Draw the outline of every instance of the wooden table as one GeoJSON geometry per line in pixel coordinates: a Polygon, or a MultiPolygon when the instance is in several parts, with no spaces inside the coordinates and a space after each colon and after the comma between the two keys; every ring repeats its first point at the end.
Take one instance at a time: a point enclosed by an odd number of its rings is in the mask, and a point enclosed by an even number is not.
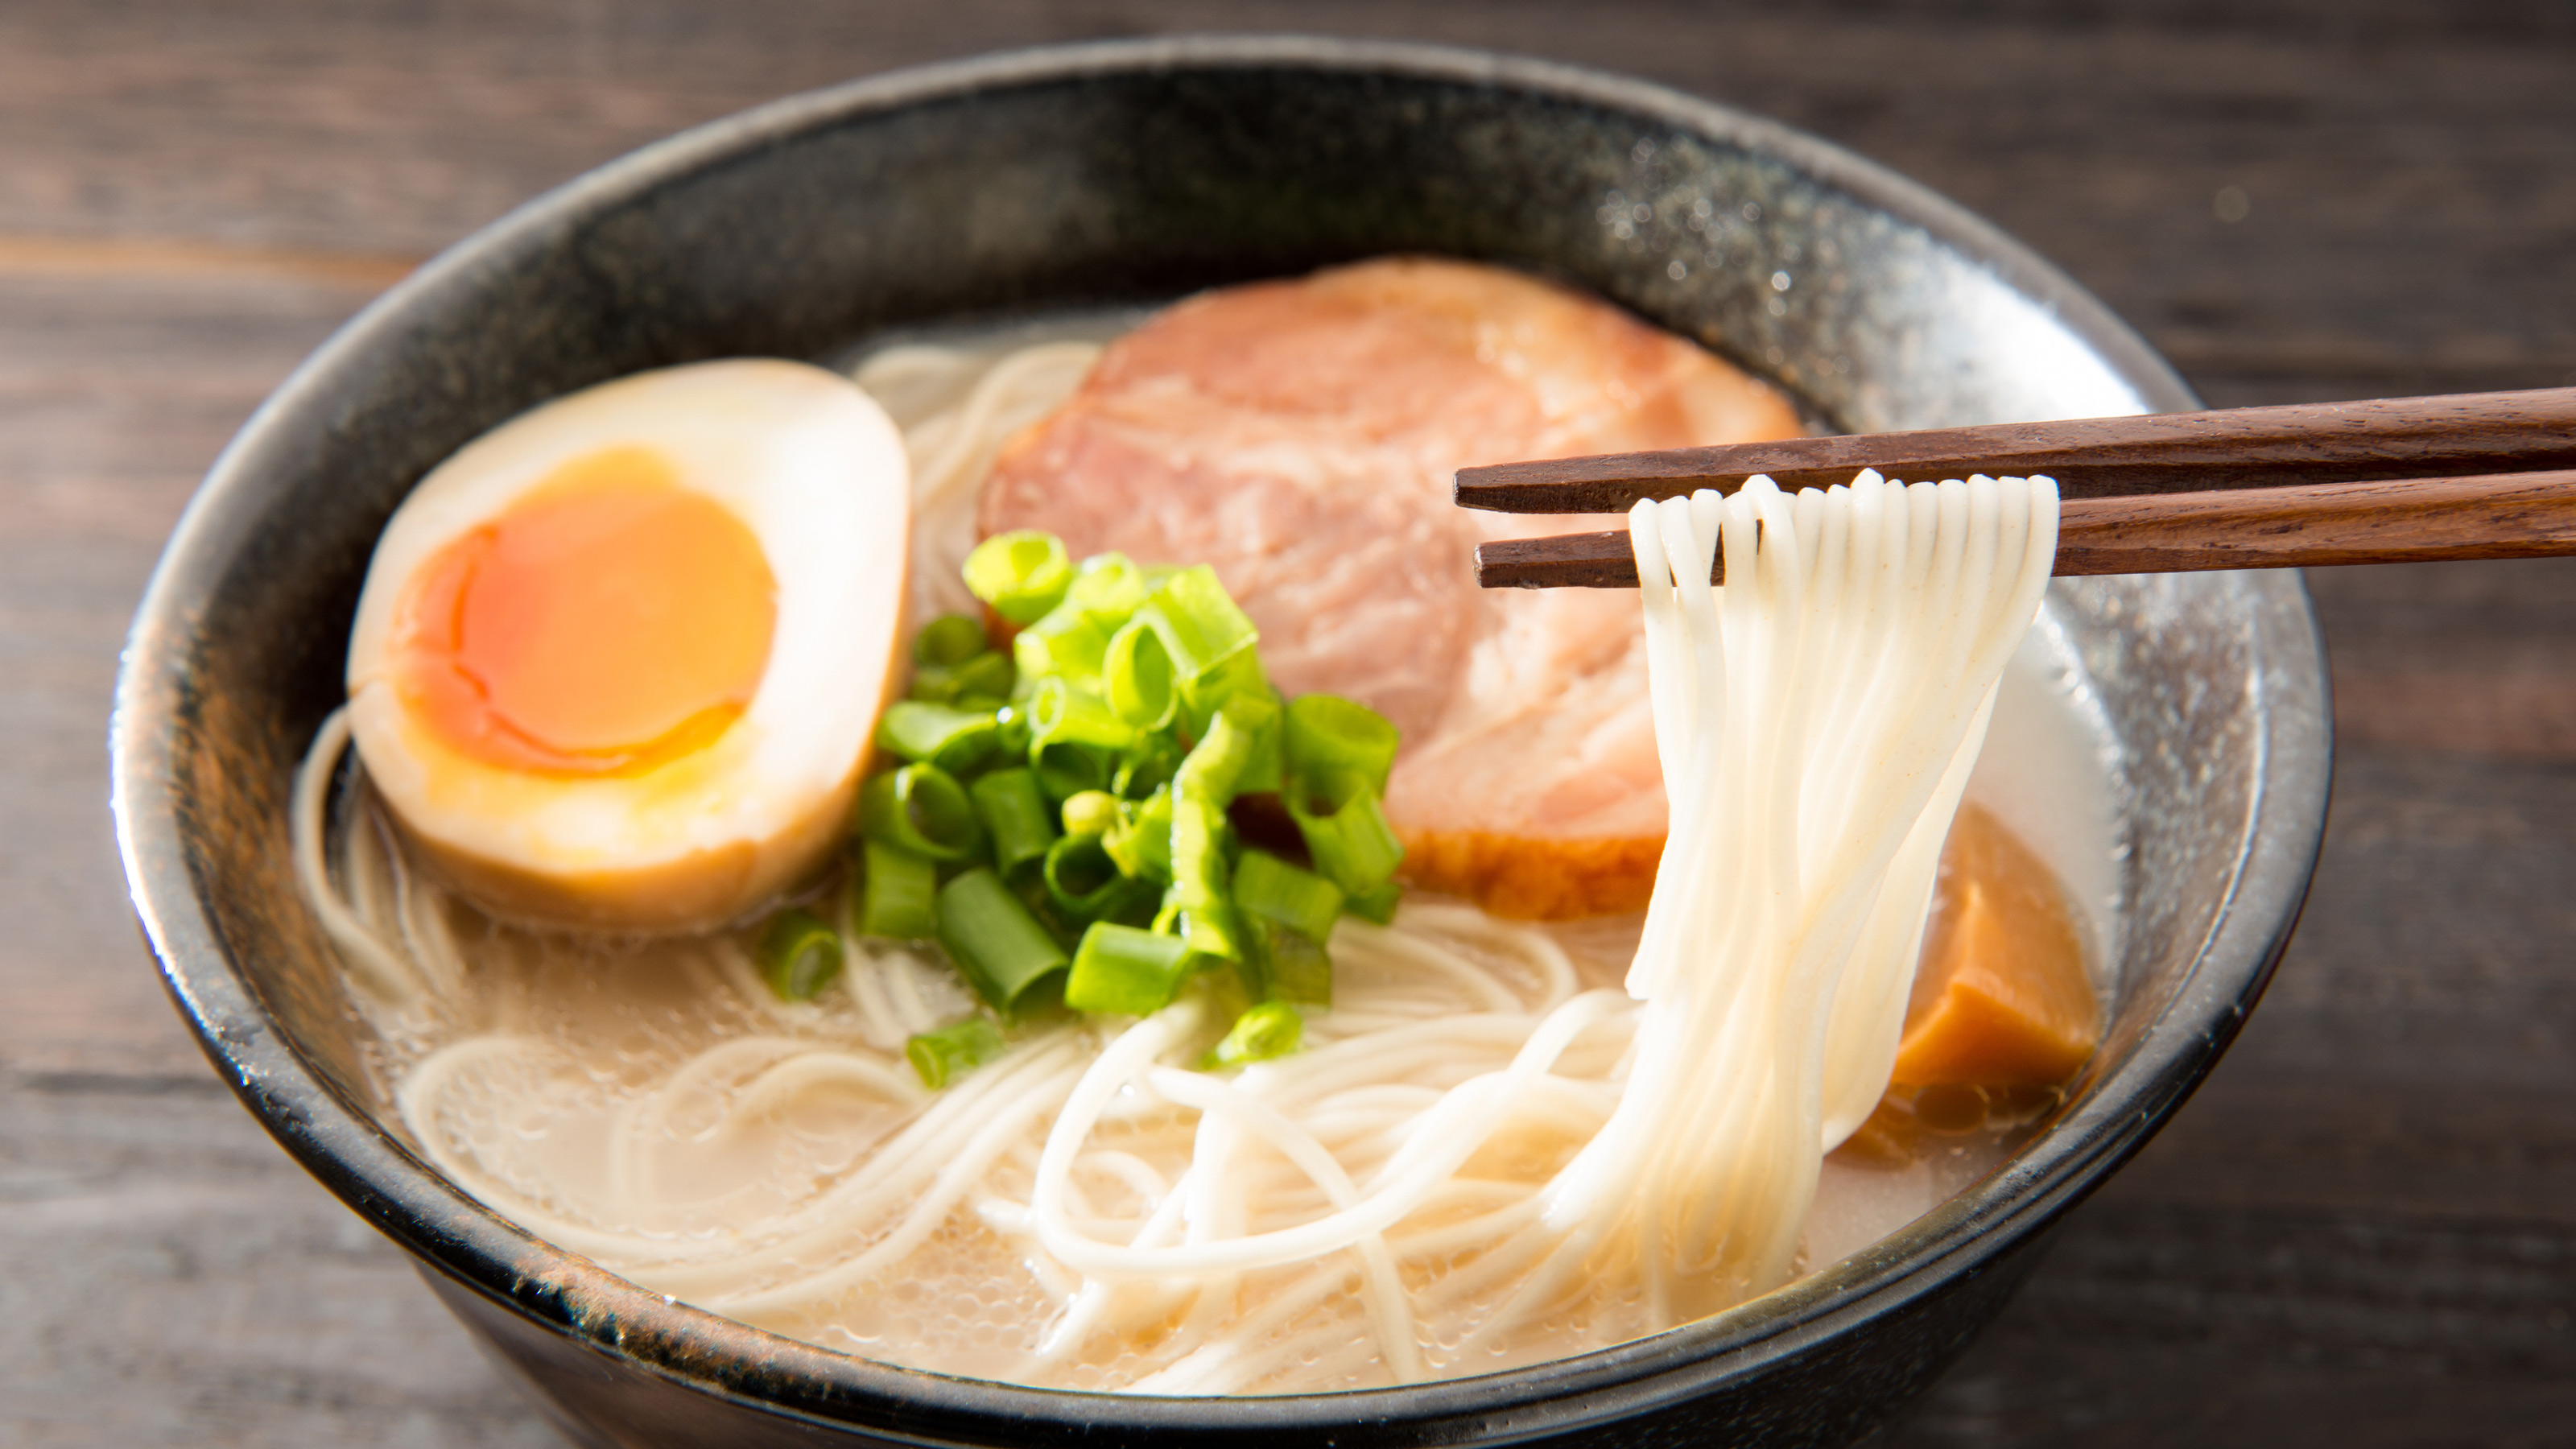
{"type": "MultiPolygon", "coordinates": [[[[1644,74],[1804,126],[1927,181],[2032,243],[2110,301],[2219,405],[2576,383],[2576,18],[2564,6],[2309,0],[2255,6],[1618,4],[960,0],[836,6],[800,1],[13,0],[0,11],[0,1082],[0,1442],[16,1445],[553,1445],[385,1244],[291,1166],[218,1084],[170,1013],[128,919],[105,811],[103,736],[118,640],[163,537],[221,442],[301,355],[407,267],[524,197],[652,138],[780,93],[894,66],[1019,43],[1173,29],[1313,29],[1486,44],[1644,74]]],[[[2180,1119],[2068,1225],[2029,1289],[1895,1441],[1907,1445],[2544,1444],[2576,1439],[2576,582],[2576,560],[2340,571],[2311,577],[2333,647],[2341,739],[2333,823],[2304,928],[2259,1016],[2180,1119]]]]}

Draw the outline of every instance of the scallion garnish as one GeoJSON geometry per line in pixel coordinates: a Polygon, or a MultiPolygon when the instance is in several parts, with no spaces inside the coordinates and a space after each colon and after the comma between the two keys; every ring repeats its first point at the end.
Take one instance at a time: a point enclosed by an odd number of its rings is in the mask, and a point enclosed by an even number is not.
{"type": "Polygon", "coordinates": [[[1189,971],[1190,949],[1179,938],[1101,921],[1087,928],[1074,957],[1064,990],[1065,1004],[1086,1012],[1145,1016],[1170,1003],[1189,971]]]}
{"type": "Polygon", "coordinates": [[[1253,931],[1260,955],[1260,996],[1270,1000],[1321,1006],[1331,1005],[1331,963],[1326,947],[1314,938],[1269,919],[1260,920],[1253,931]]]}
{"type": "Polygon", "coordinates": [[[1149,883],[1139,882],[1121,872],[1096,835],[1065,835],[1050,846],[1043,863],[1043,882],[1049,898],[1059,911],[1078,921],[1088,922],[1109,917],[1127,896],[1129,887],[1141,887],[1150,895],[1157,894],[1149,883]]]}
{"type": "Polygon", "coordinates": [[[1102,846],[1098,835],[1066,834],[1051,845],[1043,864],[1043,879],[1052,900],[1066,913],[1092,919],[1106,892],[1127,878],[1102,846]]]}
{"type": "Polygon", "coordinates": [[[1162,647],[1162,635],[1147,627],[1145,619],[1130,619],[1113,635],[1099,666],[1104,695],[1115,713],[1138,730],[1164,730],[1180,710],[1180,682],[1172,678],[1172,655],[1162,647]]]}
{"type": "Polygon", "coordinates": [[[757,954],[760,973],[781,1000],[807,1002],[842,971],[845,950],[837,932],[814,914],[801,908],[790,908],[774,915],[763,932],[757,954]]]}
{"type": "Polygon", "coordinates": [[[1160,790],[1141,801],[1121,803],[1117,823],[1102,836],[1102,845],[1124,874],[1160,884],[1171,880],[1172,800],[1169,790],[1160,790]]]}
{"type": "Polygon", "coordinates": [[[1045,992],[1037,988],[1069,965],[1065,951],[1030,910],[991,869],[980,866],[962,873],[939,889],[937,897],[938,936],[968,982],[989,1005],[1007,1014],[1017,1014],[1044,1004],[1045,992]]]}
{"type": "Polygon", "coordinates": [[[1389,924],[1393,920],[1401,895],[1401,886],[1390,878],[1374,890],[1350,896],[1345,908],[1349,913],[1379,925],[1389,924]]]}
{"type": "Polygon", "coordinates": [[[1276,704],[1262,695],[1240,694],[1226,702],[1211,720],[1206,733],[1191,750],[1175,776],[1174,791],[1180,798],[1201,800],[1221,806],[1241,791],[1241,781],[1265,745],[1275,745],[1276,704]]]}
{"type": "Polygon", "coordinates": [[[1231,844],[1231,826],[1221,807],[1205,797],[1176,792],[1171,801],[1170,859],[1172,884],[1166,900],[1188,909],[1219,906],[1229,900],[1231,871],[1226,847],[1231,844]]]}
{"type": "Polygon", "coordinates": [[[1136,731],[1117,717],[1097,696],[1057,675],[1040,680],[1029,704],[1031,763],[1049,797],[1060,799],[1083,790],[1100,788],[1111,783],[1119,754],[1136,743],[1136,731]]]}
{"type": "Polygon", "coordinates": [[[1170,657],[1157,632],[1141,620],[1131,619],[1108,640],[1102,666],[1105,698],[1115,715],[1135,729],[1154,732],[1168,727],[1177,713],[1180,697],[1170,657]]]}
{"type": "Polygon", "coordinates": [[[1061,820],[1064,833],[1069,836],[1097,836],[1105,834],[1119,819],[1120,799],[1108,791],[1091,790],[1079,792],[1066,798],[1061,809],[1061,820]]]}
{"type": "Polygon", "coordinates": [[[937,883],[935,863],[883,840],[871,838],[862,841],[861,906],[857,928],[863,935],[910,939],[928,939],[936,934],[935,896],[937,883]]]}
{"type": "Polygon", "coordinates": [[[1330,880],[1282,860],[1264,850],[1246,849],[1236,864],[1233,882],[1235,903],[1242,911],[1272,920],[1319,943],[1328,940],[1333,922],[1344,909],[1346,893],[1330,880]]]}
{"type": "Polygon", "coordinates": [[[1137,743],[1137,730],[1116,716],[1096,694],[1058,676],[1040,680],[1029,702],[1033,750],[1053,741],[1077,742],[1121,751],[1137,743]]]}
{"type": "Polygon", "coordinates": [[[955,665],[926,664],[917,666],[909,698],[927,703],[956,705],[960,708],[990,710],[1008,698],[1017,676],[1011,658],[996,650],[987,650],[955,665]]]}
{"type": "Polygon", "coordinates": [[[1279,1000],[1256,1004],[1241,1013],[1225,1036],[1207,1056],[1202,1065],[1210,1069],[1234,1067],[1287,1055],[1298,1048],[1302,1035],[1302,1019],[1293,1007],[1279,1000]]]}
{"type": "Polygon", "coordinates": [[[1025,628],[1013,639],[1013,655],[1018,673],[1034,679],[1059,679],[1088,690],[1097,690],[1111,634],[1094,620],[1078,612],[1058,609],[1025,628]]]}
{"type": "Polygon", "coordinates": [[[1043,798],[1034,772],[1024,767],[995,770],[978,777],[967,789],[992,848],[994,865],[1005,880],[1017,881],[1042,863],[1059,834],[1055,813],[1043,798]]]}
{"type": "Polygon", "coordinates": [[[1285,761],[1292,772],[1344,770],[1357,772],[1373,792],[1383,795],[1399,739],[1395,726],[1374,711],[1339,696],[1309,693],[1290,702],[1285,711],[1285,761]]]}
{"type": "Polygon", "coordinates": [[[1026,702],[1004,704],[994,711],[995,735],[999,754],[1003,759],[1015,761],[1026,759],[1029,755],[1031,730],[1026,702]]]}
{"type": "Polygon", "coordinates": [[[1116,754],[1105,747],[1068,741],[1050,741],[1032,746],[1029,757],[1044,794],[1051,799],[1069,798],[1073,794],[1097,791],[1113,783],[1118,762],[1116,754]]]}
{"type": "Polygon", "coordinates": [[[995,535],[980,542],[964,562],[963,573],[968,589],[1011,623],[1027,626],[1057,607],[1073,578],[1073,570],[1062,541],[1053,535],[1029,529],[995,535]]]}
{"type": "Polygon", "coordinates": [[[1218,901],[1190,907],[1175,900],[1167,889],[1164,902],[1153,923],[1153,930],[1184,940],[1195,954],[1227,960],[1258,971],[1258,953],[1248,940],[1244,923],[1228,902],[1218,901]]]}
{"type": "Polygon", "coordinates": [[[961,614],[948,614],[934,619],[920,630],[913,643],[913,659],[918,666],[952,666],[963,663],[990,650],[990,645],[984,627],[977,619],[961,614]]]}
{"type": "Polygon", "coordinates": [[[903,700],[888,706],[874,734],[878,745],[905,760],[930,763],[951,774],[964,773],[985,761],[998,749],[997,724],[993,713],[916,700],[903,700]]]}
{"type": "MultiPolygon", "coordinates": [[[[1183,682],[1178,727],[1194,739],[1204,736],[1217,712],[1235,699],[1256,696],[1266,699],[1272,698],[1257,648],[1246,648],[1205,674],[1183,682]]],[[[1275,779],[1269,784],[1250,788],[1276,789],[1275,779]]]]}
{"type": "MultiPolygon", "coordinates": [[[[859,929],[868,935],[937,936],[977,994],[1005,1015],[1024,1015],[1062,993],[1078,1009],[1140,1015],[1161,1009],[1191,974],[1225,960],[1208,999],[1229,1011],[1252,999],[1209,1061],[1232,1065],[1293,1051],[1303,1028],[1291,1005],[1330,1002],[1327,939],[1342,912],[1388,920],[1399,892],[1391,877],[1402,852],[1379,806],[1398,739],[1392,725],[1359,704],[1326,695],[1283,701],[1264,675],[1256,629],[1208,567],[1142,567],[1115,553],[1071,563],[1059,539],[1037,532],[987,538],[966,562],[968,587],[1018,629],[1008,652],[989,647],[981,620],[958,614],[934,620],[915,638],[913,698],[888,708],[877,741],[905,765],[862,786],[859,929]],[[1313,870],[1238,844],[1229,810],[1241,796],[1276,792],[1305,840],[1313,870]]],[[[938,1086],[1000,1046],[992,1024],[980,1017],[913,1038],[908,1049],[925,1081],[938,1086]]]]}
{"type": "Polygon", "coordinates": [[[959,863],[976,857],[985,840],[969,796],[952,776],[930,764],[914,764],[871,778],[861,790],[860,815],[863,834],[937,863],[959,863]]]}
{"type": "Polygon", "coordinates": [[[1062,604],[1091,617],[1106,630],[1118,629],[1147,598],[1150,589],[1145,574],[1122,553],[1111,552],[1089,557],[1080,563],[1062,604]]]}
{"type": "Polygon", "coordinates": [[[936,1091],[963,1074],[1001,1055],[1007,1046],[997,1026],[979,1014],[908,1038],[905,1053],[926,1088],[936,1091]]]}
{"type": "Polygon", "coordinates": [[[1360,772],[1343,768],[1299,773],[1282,800],[1305,842],[1316,870],[1352,896],[1364,896],[1387,884],[1402,856],[1402,846],[1383,817],[1376,792],[1360,772]]]}
{"type": "Polygon", "coordinates": [[[1258,632],[1224,588],[1211,567],[1202,565],[1180,569],[1161,580],[1134,614],[1161,638],[1176,677],[1184,681],[1199,680],[1240,652],[1252,648],[1258,632]]]}
{"type": "Polygon", "coordinates": [[[1245,849],[1236,867],[1232,890],[1236,907],[1246,917],[1252,944],[1258,949],[1256,997],[1314,1005],[1329,1005],[1331,997],[1330,960],[1326,945],[1333,923],[1345,908],[1345,893],[1331,881],[1260,850],[1245,849]]]}
{"type": "Polygon", "coordinates": [[[1186,754],[1169,733],[1157,731],[1121,756],[1110,781],[1109,792],[1116,799],[1141,800],[1172,783],[1186,754]]]}

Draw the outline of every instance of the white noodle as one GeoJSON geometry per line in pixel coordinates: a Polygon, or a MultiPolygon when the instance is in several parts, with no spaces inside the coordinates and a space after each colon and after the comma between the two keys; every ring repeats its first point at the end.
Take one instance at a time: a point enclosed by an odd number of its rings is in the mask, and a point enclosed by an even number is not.
{"type": "Polygon", "coordinates": [[[345,705],[326,717],[298,770],[290,804],[293,854],[301,890],[323,929],[342,950],[352,984],[378,1002],[391,1006],[408,1006],[423,1000],[428,993],[420,971],[377,932],[334,887],[323,848],[324,818],[330,799],[330,781],[349,743],[351,728],[345,705]]]}

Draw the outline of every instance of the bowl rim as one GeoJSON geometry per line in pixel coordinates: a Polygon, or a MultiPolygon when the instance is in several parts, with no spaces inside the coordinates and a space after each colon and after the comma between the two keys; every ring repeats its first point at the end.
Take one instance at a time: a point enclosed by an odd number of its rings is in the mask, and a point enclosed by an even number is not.
{"type": "Polygon", "coordinates": [[[2198,399],[2141,337],[2056,267],[1932,190],[1805,132],[1664,86],[1577,66],[1448,46],[1293,35],[1200,35],[1042,46],[894,71],[776,100],[646,146],[539,195],[456,243],[357,313],[292,373],[219,456],[177,525],[142,600],[123,652],[110,731],[111,806],[133,906],[171,995],[215,1066],[279,1142],[352,1209],[458,1285],[649,1374],[767,1412],[917,1441],[1187,1430],[1334,1431],[1362,1422],[1444,1437],[1466,1420],[1497,1440],[1584,1427],[1668,1406],[1759,1373],[1805,1348],[1980,1270],[2037,1234],[2143,1144],[2205,1075],[2261,993],[2296,921],[2322,835],[2331,748],[2322,642],[2296,574],[2257,581],[2263,701],[2255,782],[2235,877],[2193,967],[2128,1059],[2026,1153],[1872,1249],[1726,1314],[1623,1345],[1520,1369],[1410,1387],[1253,1398],[1159,1398],[1041,1389],[894,1367],[766,1333],[645,1290],[528,1234],[449,1183],[319,1075],[268,1016],[213,925],[182,844],[172,724],[201,603],[248,535],[256,456],[312,409],[341,369],[395,338],[489,269],[556,243],[595,215],[739,155],[845,121],[985,92],[1142,72],[1289,69],[1483,86],[1587,104],[1744,147],[1916,226],[2048,309],[2154,409],[2191,410],[2198,399]]]}

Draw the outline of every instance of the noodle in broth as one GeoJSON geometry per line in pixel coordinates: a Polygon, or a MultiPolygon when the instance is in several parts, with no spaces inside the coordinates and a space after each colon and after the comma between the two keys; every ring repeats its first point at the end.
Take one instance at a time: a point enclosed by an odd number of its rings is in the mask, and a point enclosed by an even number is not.
{"type": "MultiPolygon", "coordinates": [[[[1679,810],[1653,915],[1636,918],[1541,928],[1417,895],[1386,928],[1345,917],[1334,930],[1335,1006],[1309,1021],[1305,1051],[1225,1077],[1184,1069],[1211,1030],[1190,998],[1121,1030],[1072,1020],[1018,1037],[1008,1054],[933,1096],[904,1063],[903,1040],[972,1008],[946,966],[839,922],[849,967],[815,1003],[783,1003],[756,976],[743,937],[599,941],[494,924],[417,873],[360,788],[326,829],[348,730],[338,715],[321,732],[296,785],[298,868],[380,1042],[376,1063],[403,1128],[442,1172],[532,1231],[658,1292],[826,1346],[925,1368],[1055,1386],[1162,1393],[1293,1392],[1415,1382],[1560,1357],[1698,1318],[1788,1281],[1822,1153],[1866,1113],[1885,1080],[1935,862],[2014,642],[2037,606],[2055,500],[2013,480],[1904,490],[1863,480],[1864,501],[1768,491],[1643,507],[1636,522],[1666,778],[1705,806],[1679,810]],[[1958,656],[1889,683],[1850,618],[1873,609],[1896,620],[1929,587],[1955,601],[1958,656]],[[1829,721],[1899,688],[1916,691],[1907,716],[1803,741],[1790,715],[1829,721]],[[1782,830],[1750,842],[1705,827],[1750,803],[1782,830]],[[1674,586],[1721,541],[1734,588],[1674,586]],[[1763,798],[1767,780],[1813,778],[1793,803],[1763,798]]],[[[973,491],[1002,441],[1061,402],[1098,350],[1061,339],[1010,349],[898,346],[869,357],[856,376],[903,424],[914,467],[916,614],[970,607],[955,568],[972,543],[973,491]]],[[[1941,1188],[1885,1206],[1871,1237],[1921,1210],[1941,1188]]],[[[1938,619],[1916,619],[1916,657],[1946,637],[1938,619]]]]}

